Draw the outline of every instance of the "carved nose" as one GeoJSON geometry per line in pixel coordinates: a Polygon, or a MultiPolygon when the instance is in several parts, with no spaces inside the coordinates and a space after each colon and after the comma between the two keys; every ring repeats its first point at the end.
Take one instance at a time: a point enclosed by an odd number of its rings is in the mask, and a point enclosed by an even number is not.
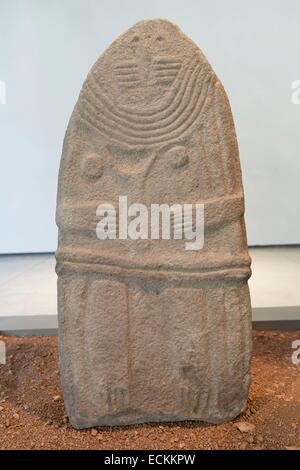
{"type": "Polygon", "coordinates": [[[151,70],[151,66],[153,59],[153,55],[154,54],[150,53],[144,46],[139,49],[138,57],[141,65],[141,73],[144,79],[148,79],[151,70]]]}

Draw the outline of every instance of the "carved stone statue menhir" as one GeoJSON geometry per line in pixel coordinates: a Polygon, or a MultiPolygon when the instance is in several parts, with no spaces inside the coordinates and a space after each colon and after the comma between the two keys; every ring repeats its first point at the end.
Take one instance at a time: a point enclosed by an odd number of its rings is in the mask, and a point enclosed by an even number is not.
{"type": "Polygon", "coordinates": [[[244,200],[236,136],[229,104],[222,85],[198,47],[174,25],[164,20],[151,20],[138,23],[115,41],[97,61],[88,75],[70,120],[64,141],[59,178],[57,217],[59,244],[57,252],[59,335],[60,362],[65,404],[72,425],[77,428],[159,421],[200,420],[216,423],[234,418],[245,409],[250,379],[251,337],[251,308],[247,281],[251,273],[244,221],[244,200]],[[128,203],[138,202],[143,204],[204,203],[205,237],[203,249],[196,251],[184,250],[184,240],[100,239],[95,235],[98,219],[96,211],[99,204],[112,204],[117,208],[119,196],[128,196],[128,203]]]}

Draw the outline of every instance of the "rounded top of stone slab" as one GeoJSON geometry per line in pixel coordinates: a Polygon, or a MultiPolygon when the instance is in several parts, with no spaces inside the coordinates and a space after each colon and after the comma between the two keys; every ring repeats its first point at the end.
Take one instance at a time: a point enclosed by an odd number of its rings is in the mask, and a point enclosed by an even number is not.
{"type": "Polygon", "coordinates": [[[150,20],[141,20],[131,27],[117,38],[100,57],[104,57],[110,54],[115,54],[117,49],[123,52],[126,47],[134,53],[139,55],[147,53],[147,52],[159,54],[168,52],[174,55],[177,53],[182,54],[186,48],[199,53],[198,59],[206,60],[199,48],[176,24],[164,19],[152,19],[150,20]]]}
{"type": "MultiPolygon", "coordinates": [[[[173,23],[168,20],[162,19],[156,18],[158,19],[141,20],[136,23],[121,35],[119,38],[128,34],[135,34],[140,35],[145,38],[153,39],[159,42],[163,41],[164,38],[159,34],[164,32],[168,34],[176,33],[180,35],[184,35],[184,34],[177,25],[173,23]],[[146,37],[149,33],[152,37],[146,37]],[[158,33],[158,36],[155,36],[155,33],[158,33]]],[[[136,36],[135,41],[139,39],[136,36]]]]}
{"type": "Polygon", "coordinates": [[[215,82],[216,77],[210,65],[197,45],[191,40],[175,25],[168,21],[160,19],[140,21],[117,38],[98,59],[92,68],[82,89],[81,97],[89,101],[91,97],[90,90],[92,89],[95,97],[106,101],[108,109],[125,106],[118,114],[119,117],[124,110],[128,113],[156,115],[156,111],[165,108],[173,97],[183,101],[195,90],[205,89],[205,81],[212,78],[215,82]]]}

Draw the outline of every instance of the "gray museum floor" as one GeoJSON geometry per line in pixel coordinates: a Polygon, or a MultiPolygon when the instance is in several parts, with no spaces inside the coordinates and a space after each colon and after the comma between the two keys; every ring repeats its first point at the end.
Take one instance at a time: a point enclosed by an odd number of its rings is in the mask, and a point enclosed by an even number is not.
{"type": "MultiPolygon", "coordinates": [[[[0,255],[0,331],[38,331],[55,330],[57,326],[56,287],[55,260],[53,254],[31,254],[26,255],[0,255]]],[[[253,312],[253,321],[264,326],[267,321],[279,322],[278,321],[300,322],[300,247],[259,247],[249,249],[252,260],[252,276],[249,282],[253,312]]]]}

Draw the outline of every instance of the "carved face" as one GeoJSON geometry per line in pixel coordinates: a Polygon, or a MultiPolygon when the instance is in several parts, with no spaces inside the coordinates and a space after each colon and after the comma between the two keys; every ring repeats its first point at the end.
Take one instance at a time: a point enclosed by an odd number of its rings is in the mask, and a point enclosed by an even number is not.
{"type": "Polygon", "coordinates": [[[178,79],[183,80],[184,69],[191,59],[193,52],[184,39],[172,25],[165,23],[161,26],[157,23],[146,23],[142,22],[124,35],[110,48],[111,60],[109,66],[111,77],[111,90],[118,98],[118,103],[145,106],[152,106],[160,101],[178,79]],[[181,48],[174,47],[174,36],[180,38],[181,48]]]}

